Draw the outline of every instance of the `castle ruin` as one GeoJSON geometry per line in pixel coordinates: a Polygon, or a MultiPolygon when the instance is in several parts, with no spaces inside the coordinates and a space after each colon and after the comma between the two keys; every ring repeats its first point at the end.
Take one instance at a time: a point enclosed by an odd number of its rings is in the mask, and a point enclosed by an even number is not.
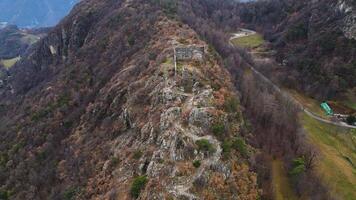
{"type": "Polygon", "coordinates": [[[204,53],[205,49],[203,46],[178,46],[180,47],[175,47],[175,51],[176,59],[179,61],[187,61],[192,60],[203,61],[204,57],[204,53]]]}

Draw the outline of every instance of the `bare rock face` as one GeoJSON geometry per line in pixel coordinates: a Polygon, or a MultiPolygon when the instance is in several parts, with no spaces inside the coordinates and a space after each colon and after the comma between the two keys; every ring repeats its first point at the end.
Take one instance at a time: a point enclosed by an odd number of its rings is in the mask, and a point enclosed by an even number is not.
{"type": "Polygon", "coordinates": [[[342,29],[344,33],[345,37],[349,38],[350,39],[355,39],[356,41],[356,15],[355,4],[352,4],[352,1],[344,0],[339,0],[337,6],[339,10],[340,11],[345,14],[344,21],[343,19],[344,24],[342,29]]]}

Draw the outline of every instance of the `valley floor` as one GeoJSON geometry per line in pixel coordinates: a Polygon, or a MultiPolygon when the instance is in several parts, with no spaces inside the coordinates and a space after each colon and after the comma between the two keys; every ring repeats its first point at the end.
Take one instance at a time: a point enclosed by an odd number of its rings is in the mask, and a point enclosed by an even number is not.
{"type": "Polygon", "coordinates": [[[304,114],[302,117],[302,123],[308,134],[308,140],[315,146],[320,153],[320,158],[317,163],[315,169],[321,178],[331,189],[331,194],[335,194],[336,198],[341,197],[346,200],[352,200],[356,196],[356,192],[355,188],[356,184],[356,131],[338,127],[320,122],[304,114]]]}
{"type": "MultiPolygon", "coordinates": [[[[339,199],[353,200],[356,195],[355,185],[356,187],[356,127],[332,121],[324,113],[317,101],[293,90],[282,89],[257,70],[253,68],[251,70],[264,81],[273,86],[277,92],[281,93],[296,102],[304,112],[300,115],[300,120],[307,133],[308,140],[312,145],[316,147],[320,155],[315,168],[316,173],[330,189],[331,195],[339,199]]],[[[293,193],[292,189],[289,185],[291,181],[284,169],[282,161],[275,159],[272,163],[272,183],[274,195],[276,199],[297,199],[293,193]]],[[[263,42],[256,46],[255,39],[251,39],[251,34],[244,35],[242,34],[236,34],[231,40],[231,44],[245,48],[252,49],[261,46],[263,42]],[[245,46],[246,40],[252,41],[250,46],[245,46]],[[243,39],[243,43],[238,43],[243,39]]],[[[351,109],[354,108],[354,97],[350,94],[347,103],[351,109]]],[[[256,53],[252,52],[250,53],[257,60],[265,60],[269,58],[256,57],[256,53]]]]}

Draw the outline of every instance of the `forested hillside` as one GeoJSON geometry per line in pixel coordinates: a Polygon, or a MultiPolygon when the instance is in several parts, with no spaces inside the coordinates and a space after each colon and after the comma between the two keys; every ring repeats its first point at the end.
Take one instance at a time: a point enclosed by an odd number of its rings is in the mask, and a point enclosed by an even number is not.
{"type": "Polygon", "coordinates": [[[266,39],[272,42],[273,46],[277,51],[276,57],[278,61],[286,66],[282,79],[285,85],[303,91],[308,94],[319,99],[328,99],[342,96],[346,92],[356,86],[355,78],[356,74],[356,31],[356,20],[355,2],[347,0],[332,1],[334,0],[309,1],[274,0],[270,1],[263,1],[259,3],[246,5],[248,9],[244,9],[241,15],[243,22],[265,34],[266,39]]]}

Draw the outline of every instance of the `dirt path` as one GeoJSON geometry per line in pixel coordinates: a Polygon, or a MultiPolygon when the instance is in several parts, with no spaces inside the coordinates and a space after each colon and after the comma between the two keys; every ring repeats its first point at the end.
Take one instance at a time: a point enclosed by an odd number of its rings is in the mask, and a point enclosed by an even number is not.
{"type": "MultiPolygon", "coordinates": [[[[299,102],[288,93],[282,90],[279,86],[274,83],[269,79],[257,70],[254,67],[250,66],[250,69],[264,81],[268,84],[272,86],[274,89],[276,91],[287,98],[293,101],[297,104],[299,108],[309,116],[321,122],[328,123],[326,124],[331,124],[337,126],[347,128],[356,129],[356,126],[354,126],[339,122],[335,122],[328,120],[324,119],[320,117],[316,114],[308,110],[299,102]]],[[[234,36],[230,38],[229,43],[233,46],[232,40],[237,38],[244,37],[248,36],[249,35],[245,35],[246,31],[246,29],[242,29],[243,31],[243,33],[242,34],[238,33],[234,34],[234,36]]],[[[254,34],[252,30],[248,33],[254,34]]]]}
{"type": "MultiPolygon", "coordinates": [[[[195,142],[203,139],[207,140],[214,146],[215,150],[213,154],[208,156],[207,158],[202,160],[201,163],[200,167],[196,170],[193,176],[189,176],[184,182],[178,185],[174,185],[170,191],[172,193],[176,196],[183,196],[191,200],[200,199],[188,191],[193,187],[194,181],[195,181],[202,176],[205,171],[211,166],[217,163],[221,158],[222,149],[219,141],[212,136],[211,135],[199,136],[193,133],[201,133],[201,129],[192,125],[189,126],[188,129],[183,127],[179,124],[176,124],[174,128],[182,133],[187,137],[194,141],[195,142]]],[[[194,106],[193,105],[193,103],[194,95],[187,100],[188,107],[194,106]]]]}

